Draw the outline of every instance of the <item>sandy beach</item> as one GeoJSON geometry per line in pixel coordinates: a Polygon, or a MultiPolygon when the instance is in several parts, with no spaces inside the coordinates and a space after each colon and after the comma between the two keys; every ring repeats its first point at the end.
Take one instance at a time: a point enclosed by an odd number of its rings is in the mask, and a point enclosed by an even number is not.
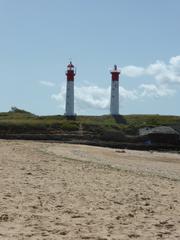
{"type": "Polygon", "coordinates": [[[111,240],[122,240],[135,239],[144,240],[161,239],[176,240],[180,239],[180,154],[136,151],[106,148],[58,143],[48,143],[28,141],[6,141],[0,140],[0,239],[5,240],[74,240],[78,239],[111,240]]]}

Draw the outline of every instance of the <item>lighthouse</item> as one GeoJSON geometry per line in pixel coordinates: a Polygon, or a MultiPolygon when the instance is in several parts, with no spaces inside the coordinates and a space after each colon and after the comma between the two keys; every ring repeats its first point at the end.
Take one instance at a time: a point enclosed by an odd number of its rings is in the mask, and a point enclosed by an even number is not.
{"type": "Polygon", "coordinates": [[[111,82],[111,96],[110,107],[110,111],[111,115],[118,115],[119,113],[119,76],[120,72],[117,67],[117,65],[114,65],[114,68],[111,72],[112,79],[111,82]]]}
{"type": "Polygon", "coordinates": [[[65,115],[68,116],[74,116],[74,77],[76,74],[74,69],[74,65],[70,62],[67,67],[66,75],[67,77],[67,83],[66,94],[66,98],[65,115]]]}

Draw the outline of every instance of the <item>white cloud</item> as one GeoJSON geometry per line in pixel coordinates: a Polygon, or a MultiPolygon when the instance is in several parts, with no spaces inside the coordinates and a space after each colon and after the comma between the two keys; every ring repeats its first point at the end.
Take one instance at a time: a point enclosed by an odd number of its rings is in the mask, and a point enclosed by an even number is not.
{"type": "Polygon", "coordinates": [[[40,84],[50,87],[54,87],[56,85],[52,82],[48,81],[40,81],[40,84]]]}
{"type": "Polygon", "coordinates": [[[120,86],[119,89],[119,95],[120,99],[124,100],[122,101],[127,100],[133,100],[138,99],[138,94],[137,90],[128,90],[120,86]]]}
{"type": "Polygon", "coordinates": [[[139,87],[140,92],[139,96],[144,97],[151,97],[156,98],[160,97],[171,96],[175,94],[175,90],[171,89],[169,89],[167,85],[163,85],[147,84],[141,84],[139,87]]]}
{"type": "Polygon", "coordinates": [[[60,89],[59,93],[58,94],[54,94],[50,97],[52,97],[52,99],[54,99],[60,103],[60,107],[63,108],[64,108],[65,102],[66,90],[65,86],[62,86],[60,89]]]}
{"type": "Polygon", "coordinates": [[[144,74],[149,75],[155,76],[163,72],[166,72],[167,71],[167,67],[164,62],[157,60],[155,63],[151,64],[145,69],[144,70],[144,74]]]}
{"type": "Polygon", "coordinates": [[[130,65],[131,66],[127,66],[123,67],[121,71],[123,75],[125,75],[129,77],[137,77],[143,75],[144,71],[144,68],[130,65]]]}
{"type": "Polygon", "coordinates": [[[75,100],[79,107],[84,106],[91,107],[89,108],[103,109],[107,109],[109,106],[109,100],[110,92],[110,88],[101,88],[97,86],[83,86],[81,87],[75,87],[75,100]]]}
{"type": "Polygon", "coordinates": [[[179,67],[180,63],[180,56],[174,56],[176,57],[172,57],[169,62],[171,65],[177,66],[178,65],[179,67]]]}
{"type": "Polygon", "coordinates": [[[144,68],[143,67],[133,66],[132,65],[123,67],[122,70],[122,74],[129,77],[149,76],[151,76],[159,83],[172,84],[172,83],[176,84],[180,84],[180,56],[176,56],[171,58],[170,59],[168,64],[165,63],[165,62],[157,60],[157,61],[144,68]]]}

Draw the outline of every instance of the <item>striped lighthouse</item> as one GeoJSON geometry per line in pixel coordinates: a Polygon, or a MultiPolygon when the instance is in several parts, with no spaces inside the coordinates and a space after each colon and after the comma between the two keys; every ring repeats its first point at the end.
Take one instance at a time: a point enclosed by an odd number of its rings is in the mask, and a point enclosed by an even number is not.
{"type": "Polygon", "coordinates": [[[68,116],[74,116],[74,77],[76,73],[75,74],[74,66],[71,61],[70,64],[68,64],[66,73],[67,79],[66,97],[66,98],[65,115],[68,116]]]}
{"type": "Polygon", "coordinates": [[[111,115],[118,115],[119,113],[119,76],[120,72],[117,68],[117,65],[114,65],[114,68],[111,72],[112,79],[111,80],[111,96],[110,107],[110,111],[111,115]]]}

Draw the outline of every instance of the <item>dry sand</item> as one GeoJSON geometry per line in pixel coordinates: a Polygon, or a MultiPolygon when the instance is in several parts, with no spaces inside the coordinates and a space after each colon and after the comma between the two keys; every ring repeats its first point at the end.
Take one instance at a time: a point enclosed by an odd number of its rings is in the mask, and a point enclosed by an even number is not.
{"type": "Polygon", "coordinates": [[[138,239],[142,240],[161,239],[180,239],[180,155],[176,154],[138,151],[124,151],[106,148],[67,144],[18,141],[4,141],[0,140],[0,240],[48,240],[75,239],[115,240],[138,239]]]}

